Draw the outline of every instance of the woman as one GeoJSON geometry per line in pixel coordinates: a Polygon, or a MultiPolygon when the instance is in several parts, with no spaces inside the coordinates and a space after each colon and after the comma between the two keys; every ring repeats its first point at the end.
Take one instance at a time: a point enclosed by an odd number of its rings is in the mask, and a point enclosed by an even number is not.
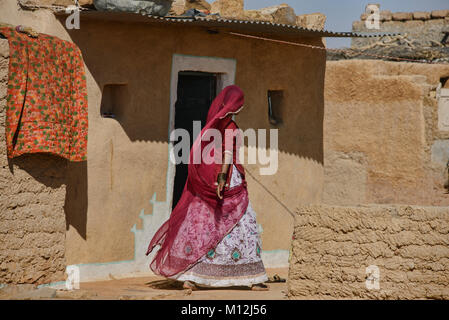
{"type": "Polygon", "coordinates": [[[214,100],[210,108],[205,126],[192,146],[188,168],[188,177],[181,197],[170,217],[155,234],[148,247],[147,256],[157,244],[161,246],[150,265],[154,272],[168,278],[184,281],[184,288],[195,290],[200,285],[215,287],[238,286],[249,286],[254,290],[269,290],[263,282],[268,280],[261,257],[261,245],[256,222],[256,215],[249,202],[243,166],[238,162],[238,138],[228,133],[239,128],[231,118],[243,108],[244,98],[242,90],[236,86],[227,86],[214,100]],[[212,132],[219,132],[223,138],[223,143],[210,149],[211,142],[206,138],[212,132]],[[203,156],[200,161],[193,161],[198,154],[203,156]],[[212,158],[216,161],[205,161],[204,156],[212,158]],[[205,156],[203,150],[209,150],[205,156]]]}

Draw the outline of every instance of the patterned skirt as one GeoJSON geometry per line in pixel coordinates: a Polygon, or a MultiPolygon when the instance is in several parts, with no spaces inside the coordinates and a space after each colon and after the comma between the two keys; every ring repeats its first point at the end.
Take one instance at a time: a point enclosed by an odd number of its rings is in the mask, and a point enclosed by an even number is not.
{"type": "MultiPolygon", "coordinates": [[[[256,220],[256,214],[249,202],[247,210],[238,223],[229,234],[225,236],[215,249],[211,250],[192,267],[183,273],[177,275],[171,278],[181,281],[190,281],[200,285],[216,287],[237,286],[250,286],[254,284],[262,283],[268,280],[261,256],[261,241],[256,220]]],[[[233,166],[230,188],[243,182],[237,169],[233,166]]]]}

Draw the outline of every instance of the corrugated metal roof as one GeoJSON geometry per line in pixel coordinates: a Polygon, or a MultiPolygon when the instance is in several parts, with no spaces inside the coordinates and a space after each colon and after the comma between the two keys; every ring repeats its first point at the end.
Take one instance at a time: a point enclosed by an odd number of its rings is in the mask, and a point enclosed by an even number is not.
{"type": "MultiPolygon", "coordinates": [[[[253,20],[243,20],[222,18],[202,17],[184,17],[180,16],[172,17],[167,16],[163,17],[127,12],[107,12],[91,10],[80,12],[81,19],[110,21],[125,22],[159,23],[198,26],[210,28],[225,29],[229,31],[240,31],[263,34],[299,36],[304,37],[377,37],[397,35],[399,33],[379,33],[339,32],[324,30],[317,30],[305,28],[296,25],[280,24],[263,21],[253,20]]],[[[68,15],[64,12],[57,12],[56,15],[61,16],[68,15]]]]}

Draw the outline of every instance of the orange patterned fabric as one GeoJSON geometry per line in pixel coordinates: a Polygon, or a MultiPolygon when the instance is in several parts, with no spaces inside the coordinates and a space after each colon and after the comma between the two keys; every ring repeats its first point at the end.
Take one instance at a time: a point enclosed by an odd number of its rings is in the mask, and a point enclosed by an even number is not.
{"type": "Polygon", "coordinates": [[[6,137],[8,157],[12,158],[27,153],[47,152],[55,154],[73,161],[82,161],[87,159],[88,109],[86,82],[83,59],[80,50],[75,44],[44,34],[39,34],[38,38],[32,38],[11,28],[0,28],[0,33],[8,38],[10,50],[9,72],[6,113],[6,137]]]}

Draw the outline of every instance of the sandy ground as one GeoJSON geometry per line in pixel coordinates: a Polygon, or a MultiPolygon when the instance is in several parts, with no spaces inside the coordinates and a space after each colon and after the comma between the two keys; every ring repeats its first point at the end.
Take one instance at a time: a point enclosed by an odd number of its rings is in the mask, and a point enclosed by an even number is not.
{"type": "MultiPolygon", "coordinates": [[[[72,291],[57,290],[55,296],[51,299],[112,299],[133,300],[137,299],[154,300],[166,299],[171,300],[244,300],[248,299],[261,300],[268,300],[287,299],[287,287],[286,283],[272,283],[266,284],[270,287],[270,291],[252,291],[245,287],[220,288],[206,289],[191,292],[183,289],[181,283],[170,281],[160,277],[152,276],[154,277],[129,278],[96,282],[80,283],[80,289],[72,291]]],[[[281,278],[287,279],[288,269],[268,269],[267,272],[270,277],[277,273],[281,278]]]]}

